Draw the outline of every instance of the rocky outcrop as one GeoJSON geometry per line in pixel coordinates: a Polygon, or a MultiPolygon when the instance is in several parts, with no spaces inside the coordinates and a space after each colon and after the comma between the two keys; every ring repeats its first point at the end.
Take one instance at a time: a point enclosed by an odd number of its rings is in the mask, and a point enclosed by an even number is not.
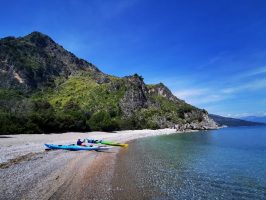
{"type": "Polygon", "coordinates": [[[173,101],[177,103],[184,103],[184,101],[180,99],[179,100],[176,96],[175,97],[172,93],[163,83],[158,83],[160,84],[150,85],[148,92],[149,94],[153,95],[157,95],[165,98],[171,101],[173,101]]]}
{"type": "Polygon", "coordinates": [[[152,108],[155,108],[161,111],[161,115],[159,112],[154,112],[154,114],[149,118],[150,122],[161,128],[174,127],[178,127],[178,130],[200,130],[215,129],[219,127],[212,119],[208,117],[207,111],[199,109],[187,104],[182,100],[179,99],[175,96],[172,93],[165,85],[161,83],[154,85],[147,85],[143,82],[143,78],[137,74],[130,76],[124,77],[124,81],[126,88],[125,94],[120,101],[120,106],[124,117],[127,118],[137,113],[137,117],[139,121],[143,121],[148,120],[137,112],[141,110],[147,111],[152,108]],[[162,102],[157,100],[153,97],[160,97],[164,99],[168,102],[171,102],[180,114],[180,116],[184,120],[172,120],[173,116],[168,112],[175,112],[175,110],[169,111],[164,112],[162,107],[165,107],[162,102]]]}
{"type": "Polygon", "coordinates": [[[182,124],[178,126],[177,125],[177,130],[183,131],[188,130],[205,130],[216,129],[220,127],[216,124],[216,122],[215,121],[210,118],[209,118],[207,114],[202,115],[203,118],[201,122],[196,121],[189,123],[182,124]]]}
{"type": "Polygon", "coordinates": [[[120,100],[119,104],[124,115],[124,117],[130,117],[135,111],[139,109],[148,107],[149,103],[148,94],[148,90],[141,77],[137,75],[133,75],[135,76],[127,76],[123,78],[125,84],[126,90],[125,94],[121,100],[120,100]]]}

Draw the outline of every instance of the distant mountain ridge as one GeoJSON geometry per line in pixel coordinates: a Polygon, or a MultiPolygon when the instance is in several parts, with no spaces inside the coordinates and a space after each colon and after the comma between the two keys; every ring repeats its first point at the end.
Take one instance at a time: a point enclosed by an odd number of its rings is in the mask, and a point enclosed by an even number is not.
{"type": "Polygon", "coordinates": [[[239,118],[241,119],[254,122],[266,123],[266,116],[245,116],[247,117],[243,117],[239,118]]]}
{"type": "Polygon", "coordinates": [[[217,123],[221,126],[223,125],[230,126],[253,126],[262,125],[266,125],[266,124],[244,120],[233,118],[225,117],[217,115],[211,114],[209,114],[210,119],[211,118],[217,123]]]}
{"type": "Polygon", "coordinates": [[[213,120],[208,117],[207,111],[192,106],[174,96],[170,90],[162,83],[151,85],[145,84],[142,77],[137,74],[120,78],[103,73],[94,65],[82,59],[80,59],[56,43],[48,36],[39,32],[34,32],[24,37],[7,37],[0,40],[0,133],[32,133],[99,130],[107,131],[125,129],[163,128],[172,127],[176,125],[182,130],[193,129],[210,129],[217,128],[217,124],[213,120]]]}

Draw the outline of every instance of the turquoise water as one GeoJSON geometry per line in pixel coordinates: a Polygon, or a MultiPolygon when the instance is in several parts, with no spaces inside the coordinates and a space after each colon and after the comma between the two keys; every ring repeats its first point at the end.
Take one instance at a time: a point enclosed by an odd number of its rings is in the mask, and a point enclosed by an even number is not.
{"type": "Polygon", "coordinates": [[[165,136],[150,137],[134,141],[130,144],[128,149],[123,150],[117,158],[117,166],[115,172],[114,180],[115,198],[120,199],[127,197],[127,199],[251,199],[266,199],[266,127],[242,127],[238,128],[227,128],[218,130],[193,133],[176,134],[165,136]]]}

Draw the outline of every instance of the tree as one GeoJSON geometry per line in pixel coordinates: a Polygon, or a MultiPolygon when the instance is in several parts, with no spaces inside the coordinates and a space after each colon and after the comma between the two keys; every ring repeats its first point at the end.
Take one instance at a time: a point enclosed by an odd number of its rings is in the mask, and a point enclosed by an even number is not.
{"type": "Polygon", "coordinates": [[[118,127],[117,123],[113,120],[108,112],[104,111],[100,111],[98,112],[93,114],[89,120],[88,123],[91,129],[97,131],[112,131],[118,129],[118,127]]]}

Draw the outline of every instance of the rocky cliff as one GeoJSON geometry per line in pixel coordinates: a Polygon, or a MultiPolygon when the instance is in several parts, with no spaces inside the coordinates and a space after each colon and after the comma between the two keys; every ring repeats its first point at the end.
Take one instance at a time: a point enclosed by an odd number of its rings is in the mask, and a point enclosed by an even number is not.
{"type": "Polygon", "coordinates": [[[137,74],[120,78],[105,74],[92,64],[84,60],[78,58],[53,41],[50,37],[38,32],[34,32],[24,37],[9,37],[0,39],[0,133],[31,133],[54,132],[70,131],[105,130],[130,129],[178,127],[179,130],[194,129],[208,129],[217,128],[216,123],[208,117],[208,113],[204,110],[199,109],[186,103],[174,96],[168,88],[164,84],[149,85],[145,84],[142,77],[137,74]]]}

